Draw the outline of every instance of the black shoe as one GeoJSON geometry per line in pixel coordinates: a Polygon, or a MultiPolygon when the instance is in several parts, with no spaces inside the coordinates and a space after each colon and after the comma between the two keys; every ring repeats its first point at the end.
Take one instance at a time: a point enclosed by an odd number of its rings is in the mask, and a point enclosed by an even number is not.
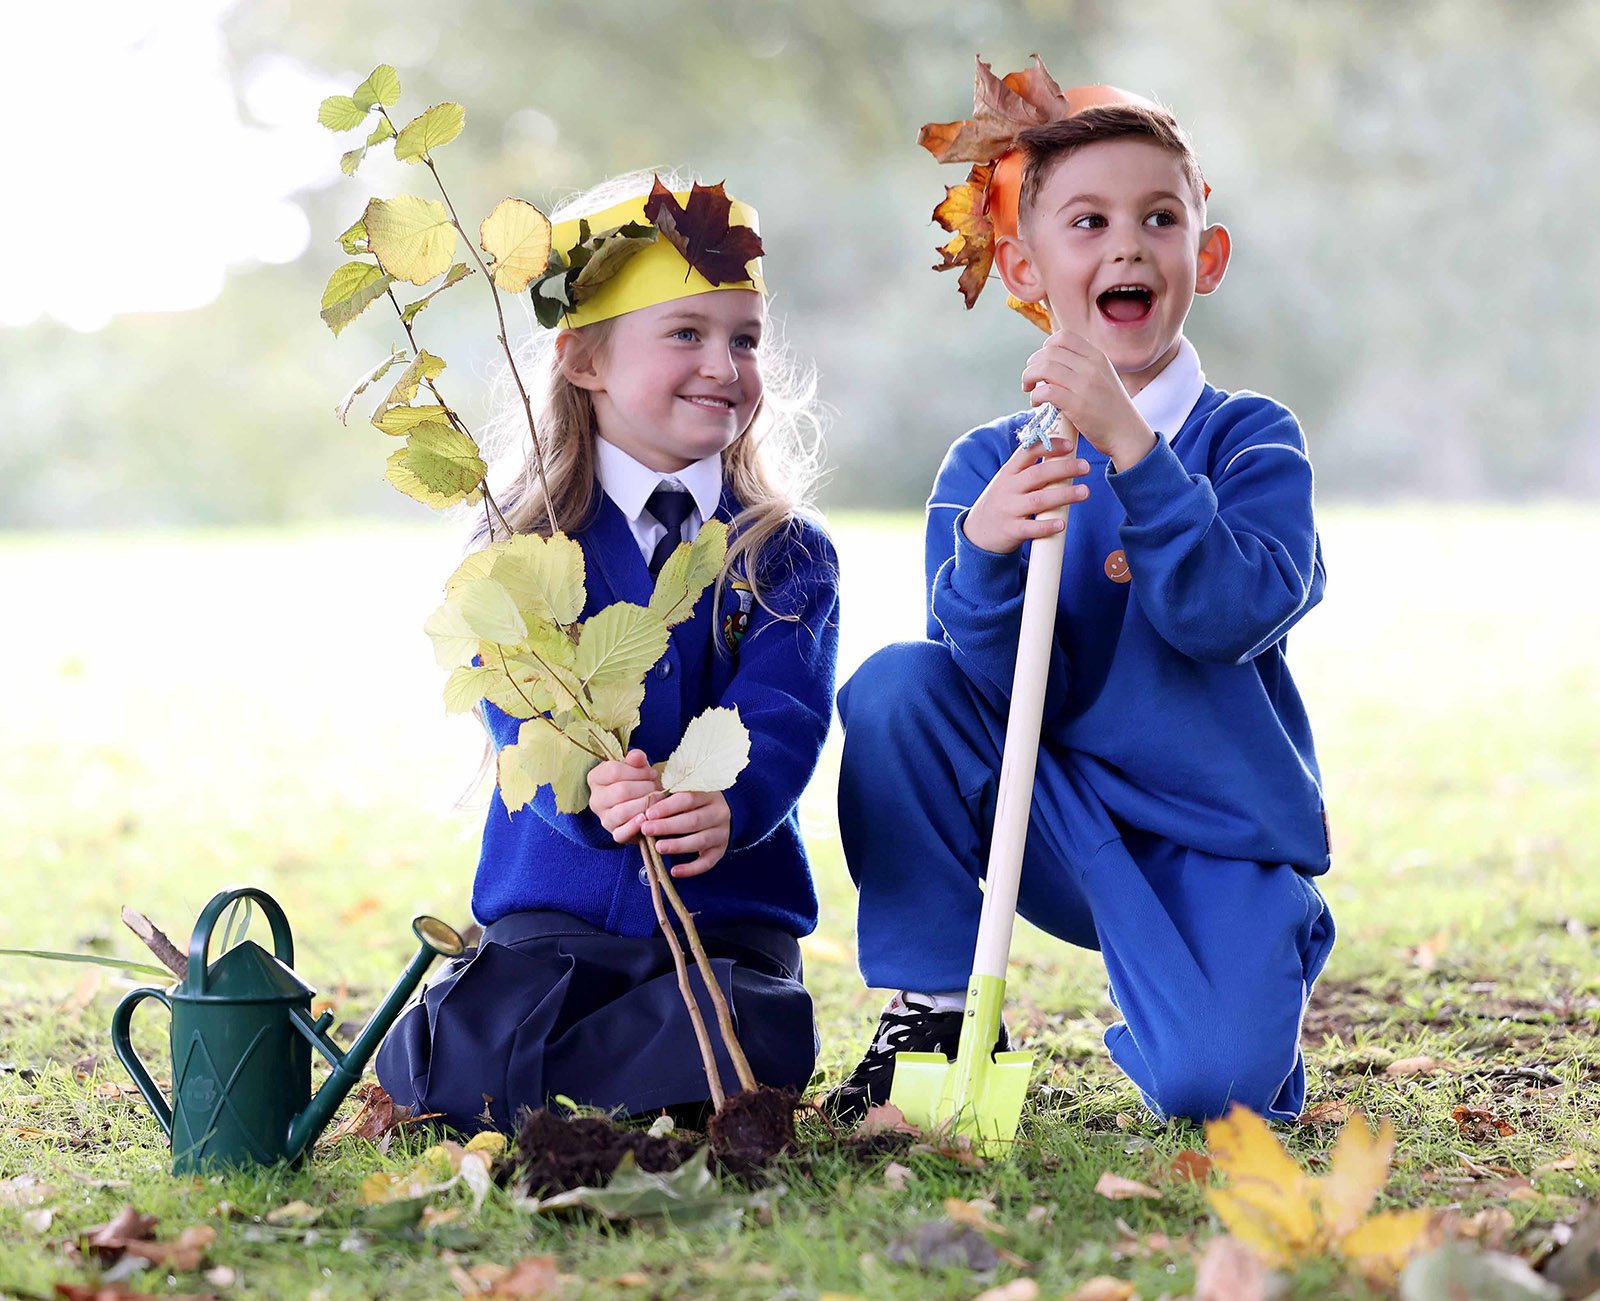
{"type": "MultiPolygon", "coordinates": [[[[953,1060],[958,1047],[964,1013],[962,1009],[935,1009],[931,1003],[915,993],[897,995],[885,1008],[872,1043],[848,1079],[820,1099],[820,1107],[831,1118],[845,1124],[858,1124],[870,1107],[889,1102],[897,1052],[938,1052],[953,1060]]],[[[994,1051],[1010,1050],[1009,1034],[1002,1024],[994,1051]]]]}

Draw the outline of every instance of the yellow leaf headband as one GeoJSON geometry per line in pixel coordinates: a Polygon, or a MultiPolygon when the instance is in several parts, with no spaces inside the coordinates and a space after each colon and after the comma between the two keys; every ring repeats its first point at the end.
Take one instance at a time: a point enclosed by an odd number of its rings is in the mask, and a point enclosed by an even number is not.
{"type": "MultiPolygon", "coordinates": [[[[751,289],[763,294],[767,293],[758,257],[744,265],[749,278],[714,283],[693,267],[666,234],[657,232],[655,239],[629,257],[614,274],[562,314],[562,325],[575,328],[610,319],[642,308],[721,289],[751,289]]],[[[555,223],[552,233],[552,249],[568,259],[584,239],[585,226],[591,238],[624,226],[653,224],[645,212],[652,196],[641,195],[600,211],[555,223]]],[[[744,227],[753,233],[759,229],[756,209],[729,197],[728,227],[744,227]]],[[[670,193],[677,205],[692,208],[697,192],[687,190],[670,193]]]]}

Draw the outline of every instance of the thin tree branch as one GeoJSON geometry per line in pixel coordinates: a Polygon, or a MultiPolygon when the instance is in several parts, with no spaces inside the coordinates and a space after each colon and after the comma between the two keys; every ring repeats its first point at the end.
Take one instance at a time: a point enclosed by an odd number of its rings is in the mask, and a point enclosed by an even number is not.
{"type": "MultiPolygon", "coordinates": [[[[680,991],[691,1021],[715,1111],[720,1112],[725,1108],[726,1100],[708,1031],[689,982],[685,957],[674,928],[664,909],[662,884],[665,875],[658,857],[651,852],[653,848],[647,840],[642,840],[644,862],[658,924],[673,956],[680,991]]],[[[702,966],[702,977],[710,989],[716,989],[715,983],[702,966]]]]}

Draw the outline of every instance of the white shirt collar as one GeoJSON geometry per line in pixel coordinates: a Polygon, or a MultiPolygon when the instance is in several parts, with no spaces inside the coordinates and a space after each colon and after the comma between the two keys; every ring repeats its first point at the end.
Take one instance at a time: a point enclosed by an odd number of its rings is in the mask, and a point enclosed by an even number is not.
{"type": "Polygon", "coordinates": [[[1179,431],[1199,400],[1205,385],[1205,378],[1196,350],[1186,338],[1180,336],[1178,352],[1162,371],[1132,398],[1133,404],[1153,431],[1170,441],[1179,431]]]}
{"type": "Polygon", "coordinates": [[[622,511],[643,557],[648,560],[666,530],[646,510],[646,501],[662,483],[688,490],[695,500],[695,509],[685,522],[683,537],[692,539],[706,520],[712,518],[721,501],[722,485],[721,453],[714,454],[672,474],[665,474],[649,468],[625,451],[601,437],[595,439],[597,476],[605,493],[622,511]]]}

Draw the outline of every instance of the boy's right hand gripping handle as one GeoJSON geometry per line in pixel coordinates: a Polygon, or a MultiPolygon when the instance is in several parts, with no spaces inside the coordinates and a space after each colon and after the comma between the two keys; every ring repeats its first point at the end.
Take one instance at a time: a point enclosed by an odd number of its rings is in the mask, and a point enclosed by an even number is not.
{"type": "MultiPolygon", "coordinates": [[[[1039,513],[1036,519],[1059,518],[1064,522],[1061,531],[1031,541],[1016,664],[1013,680],[973,973],[1005,979],[1030,814],[1046,684],[1058,606],[1068,506],[1039,513]]],[[[1062,415],[1051,434],[1068,444],[1068,455],[1077,456],[1078,430],[1062,415]]]]}
{"type": "Polygon", "coordinates": [[[113,1016],[112,1033],[113,1044],[118,1057],[133,1079],[141,1094],[155,1114],[163,1130],[170,1140],[172,1130],[172,1108],[133,1049],[130,1034],[132,1013],[139,1002],[146,998],[155,998],[164,1004],[171,1013],[171,1002],[166,992],[155,988],[143,987],[129,992],[119,1003],[113,1016]]]}

